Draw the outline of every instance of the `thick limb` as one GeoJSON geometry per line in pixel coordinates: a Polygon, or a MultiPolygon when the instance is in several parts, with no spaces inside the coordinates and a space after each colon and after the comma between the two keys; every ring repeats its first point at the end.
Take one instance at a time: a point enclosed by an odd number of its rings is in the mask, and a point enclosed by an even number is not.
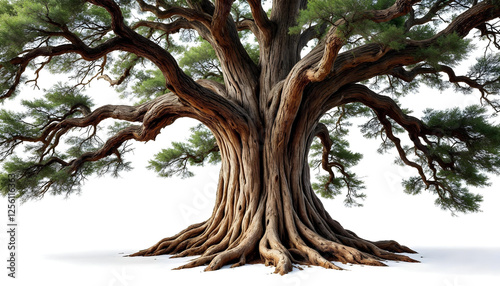
{"type": "Polygon", "coordinates": [[[428,125],[414,117],[406,115],[390,97],[380,95],[361,85],[347,85],[331,98],[337,102],[340,97],[342,103],[359,102],[371,108],[375,115],[380,127],[369,132],[382,132],[386,137],[383,147],[387,148],[389,142],[396,148],[401,162],[416,169],[420,177],[414,177],[404,181],[407,193],[417,193],[424,189],[428,189],[438,195],[437,203],[447,209],[464,211],[464,212],[477,210],[481,197],[471,193],[461,185],[479,186],[486,185],[487,177],[478,174],[485,171],[496,173],[496,168],[500,163],[496,158],[498,153],[497,149],[498,143],[491,134],[498,134],[498,126],[493,125],[484,118],[484,110],[476,107],[467,108],[462,112],[455,110],[432,112],[427,116],[436,122],[428,125]],[[397,137],[394,130],[396,125],[403,128],[407,133],[411,142],[412,147],[404,147],[401,139],[397,137]],[[457,123],[451,126],[439,119],[451,115],[457,123]],[[487,150],[488,155],[478,152],[478,145],[487,150]],[[470,121],[470,117],[476,117],[478,121],[470,121]],[[479,130],[473,133],[469,130],[479,130]],[[464,170],[463,165],[469,166],[464,170]],[[491,146],[491,150],[484,147],[491,146]],[[480,130],[489,130],[486,133],[480,130]]]}
{"type": "Polygon", "coordinates": [[[273,25],[268,18],[266,13],[261,5],[260,1],[254,0],[248,0],[249,5],[250,5],[255,24],[258,28],[259,33],[256,34],[256,36],[262,44],[266,46],[270,43],[272,34],[273,25]]]}
{"type": "Polygon", "coordinates": [[[25,199],[40,197],[51,188],[55,192],[64,192],[69,193],[79,189],[81,182],[85,177],[94,172],[104,173],[109,172],[117,175],[119,171],[128,169],[128,163],[123,161],[122,155],[130,150],[127,144],[129,140],[142,141],[148,141],[155,138],[162,128],[170,124],[177,118],[181,116],[195,116],[191,109],[181,104],[176,96],[172,94],[167,94],[157,98],[149,103],[137,106],[113,105],[104,106],[92,111],[86,106],[79,106],[69,109],[68,114],[46,114],[51,122],[39,127],[32,125],[30,132],[33,136],[15,134],[3,134],[2,149],[8,155],[13,153],[15,148],[26,142],[30,143],[30,150],[34,150],[34,157],[30,165],[22,164],[15,160],[10,161],[17,175],[20,186],[28,194],[25,199]],[[123,127],[105,141],[101,141],[98,137],[98,125],[106,119],[117,119],[132,122],[141,122],[142,124],[123,127]],[[60,144],[67,139],[75,146],[67,150],[60,144]],[[86,133],[76,137],[72,132],[83,128],[88,129],[86,133]],[[90,165],[86,163],[100,161],[90,165]]]}

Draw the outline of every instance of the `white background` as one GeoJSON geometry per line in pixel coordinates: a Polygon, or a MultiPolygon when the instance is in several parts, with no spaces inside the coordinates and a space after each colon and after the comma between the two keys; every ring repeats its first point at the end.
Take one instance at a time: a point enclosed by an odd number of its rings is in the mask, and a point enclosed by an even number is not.
{"type": "MultiPolygon", "coordinates": [[[[500,178],[492,178],[492,186],[478,191],[484,195],[483,212],[455,217],[433,205],[434,197],[429,194],[410,196],[402,192],[401,179],[415,174],[412,169],[393,166],[394,155],[381,155],[376,153],[378,142],[365,139],[355,132],[351,140],[352,150],[366,154],[356,170],[365,180],[367,197],[362,208],[345,208],[342,203],[343,198],[322,201],[331,215],[347,228],[370,240],[394,239],[420,253],[410,256],[420,260],[418,264],[388,262],[389,267],[374,267],[337,264],[349,271],[326,270],[316,267],[307,267],[284,276],[272,274],[275,268],[259,265],[248,265],[234,269],[225,268],[214,272],[203,272],[203,267],[178,271],[170,270],[185,263],[189,259],[170,259],[166,256],[156,257],[123,257],[125,255],[150,246],[162,238],[173,235],[189,225],[207,219],[212,211],[218,172],[218,166],[195,169],[196,177],[187,180],[158,178],[152,171],[146,170],[147,161],[162,148],[168,147],[171,140],[179,141],[187,136],[188,127],[196,123],[189,120],[181,120],[165,129],[155,142],[136,143],[133,158],[135,170],[121,174],[122,178],[93,178],[86,183],[81,194],[67,198],[47,196],[43,200],[29,202],[18,207],[18,249],[17,280],[7,278],[7,203],[4,198],[0,203],[0,258],[3,262],[0,272],[1,285],[45,285],[170,285],[174,284],[243,285],[311,285],[322,283],[330,285],[370,283],[376,285],[500,285],[500,240],[497,228],[500,211],[500,178]]],[[[449,92],[442,94],[436,91],[426,90],[403,101],[403,106],[416,110],[428,107],[430,102],[436,110],[452,105],[462,107],[479,102],[474,95],[464,96],[449,92]]],[[[116,99],[109,101],[110,90],[104,82],[97,82],[92,90],[93,96],[103,103],[118,103],[116,99]]],[[[29,97],[30,89],[23,93],[29,97]]]]}

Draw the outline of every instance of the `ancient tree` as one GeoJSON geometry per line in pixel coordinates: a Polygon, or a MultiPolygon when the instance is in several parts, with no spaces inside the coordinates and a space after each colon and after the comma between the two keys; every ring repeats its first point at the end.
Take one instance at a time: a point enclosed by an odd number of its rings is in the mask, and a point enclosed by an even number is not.
{"type": "Polygon", "coordinates": [[[45,194],[69,194],[79,190],[82,181],[94,174],[117,174],[131,167],[126,158],[131,142],[154,140],[162,129],[182,117],[197,119],[201,125],[193,129],[188,143],[176,143],[152,159],[150,167],[165,176],[190,176],[187,166],[213,162],[221,163],[216,202],[212,217],[131,256],[172,254],[177,257],[201,255],[182,268],[207,265],[206,270],[215,270],[227,265],[239,266],[252,261],[273,265],[280,275],[291,271],[293,264],[306,264],[341,269],[331,261],[382,266],[384,260],[414,261],[409,257],[396,253],[413,251],[393,241],[369,241],[344,228],[328,214],[316,194],[331,197],[345,191],[347,204],[356,204],[363,196],[363,185],[352,169],[362,156],[350,150],[347,138],[349,118],[366,117],[361,129],[367,137],[379,138],[381,151],[395,150],[400,162],[415,170],[415,176],[404,180],[402,190],[414,194],[425,190],[434,193],[440,206],[453,212],[478,211],[481,197],[468,188],[488,185],[487,173],[499,173],[500,128],[490,118],[500,107],[494,96],[500,89],[499,19],[500,7],[498,0],[277,0],[270,1],[192,0],[173,1],[169,0],[0,0],[0,94],[4,109],[0,114],[0,156],[3,166],[0,183],[4,196],[8,188],[8,174],[15,174],[17,195],[20,199],[40,198],[45,194]],[[398,97],[415,94],[422,83],[440,90],[449,87],[477,97],[479,104],[462,109],[427,110],[422,118],[414,117],[398,104],[398,97]],[[94,107],[92,97],[106,98],[105,94],[85,94],[86,86],[96,80],[106,80],[131,101],[129,105],[108,105],[94,107]],[[21,85],[37,86],[48,74],[63,74],[66,80],[50,89],[40,98],[23,97],[21,85]],[[457,67],[474,52],[476,60],[467,72],[458,73],[457,67]],[[326,170],[316,183],[310,183],[310,164],[326,170]],[[16,99],[23,111],[8,109],[16,99]],[[481,39],[483,46],[474,45],[481,39]]]}

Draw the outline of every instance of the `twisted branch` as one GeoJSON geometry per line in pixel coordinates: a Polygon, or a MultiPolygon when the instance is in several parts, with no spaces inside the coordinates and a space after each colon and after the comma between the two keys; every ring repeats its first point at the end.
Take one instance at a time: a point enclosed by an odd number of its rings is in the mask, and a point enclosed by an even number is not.
{"type": "Polygon", "coordinates": [[[312,82],[318,82],[324,80],[331,71],[340,49],[344,46],[352,30],[349,25],[358,21],[367,19],[377,23],[387,22],[391,20],[404,15],[410,12],[412,5],[420,1],[421,0],[399,0],[389,8],[382,10],[366,11],[357,16],[355,14],[348,19],[343,18],[336,21],[330,29],[323,44],[323,55],[321,59],[314,68],[309,69],[306,73],[307,78],[312,82]],[[342,31],[338,28],[345,26],[345,31],[342,31]]]}
{"type": "Polygon", "coordinates": [[[477,139],[462,128],[447,129],[445,130],[438,127],[430,127],[426,125],[421,121],[414,117],[406,115],[392,99],[386,96],[380,95],[361,85],[348,85],[341,89],[332,97],[332,101],[339,102],[339,97],[341,104],[359,102],[371,108],[376,115],[383,128],[384,132],[387,136],[394,144],[402,161],[407,165],[416,169],[422,181],[427,188],[432,187],[439,196],[443,202],[449,200],[453,201],[454,207],[463,207],[461,199],[456,196],[454,191],[445,181],[445,179],[438,176],[438,166],[442,170],[456,172],[460,168],[453,156],[453,153],[449,153],[449,159],[445,159],[431,150],[437,143],[431,141],[430,137],[441,139],[449,139],[468,144],[477,139]],[[422,164],[410,160],[407,155],[407,150],[401,145],[401,141],[393,132],[393,123],[388,119],[392,120],[406,130],[414,146],[415,155],[422,160],[422,164]],[[431,180],[425,171],[430,171],[431,180]],[[429,169],[424,171],[424,166],[429,169]]]}
{"type": "Polygon", "coordinates": [[[260,1],[256,0],[248,0],[251,9],[255,24],[258,28],[259,33],[255,36],[265,45],[269,45],[271,41],[272,35],[273,26],[272,22],[268,18],[266,12],[264,11],[260,1]]]}
{"type": "Polygon", "coordinates": [[[152,13],[160,19],[167,19],[176,16],[178,16],[190,21],[195,21],[201,23],[209,28],[212,21],[212,17],[205,13],[192,9],[175,6],[171,6],[164,10],[160,9],[159,7],[148,4],[142,0],[136,0],[140,7],[142,11],[146,11],[152,13]]]}
{"type": "Polygon", "coordinates": [[[436,74],[442,72],[448,75],[449,82],[454,83],[458,86],[459,83],[465,83],[470,87],[478,90],[481,94],[481,99],[486,101],[494,110],[498,112],[500,111],[499,107],[487,98],[490,93],[486,88],[486,86],[500,80],[498,77],[495,81],[489,81],[482,84],[475,80],[467,76],[457,76],[455,72],[451,67],[443,65],[438,65],[437,68],[427,67],[423,67],[423,65],[418,65],[418,66],[408,71],[402,67],[397,67],[388,73],[391,75],[407,82],[412,82],[418,75],[427,74],[436,74]]]}

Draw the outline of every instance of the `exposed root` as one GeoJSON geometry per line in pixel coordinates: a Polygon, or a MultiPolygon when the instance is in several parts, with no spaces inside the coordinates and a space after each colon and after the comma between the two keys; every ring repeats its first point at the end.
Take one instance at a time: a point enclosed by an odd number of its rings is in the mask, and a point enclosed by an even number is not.
{"type": "Polygon", "coordinates": [[[240,255],[239,251],[235,249],[230,249],[232,250],[225,251],[217,255],[212,259],[210,263],[205,269],[205,271],[213,271],[217,270],[221,268],[225,265],[230,263],[232,261],[239,258],[241,256],[240,255]]]}
{"type": "Polygon", "coordinates": [[[259,245],[259,249],[260,253],[264,260],[264,264],[267,266],[275,266],[275,271],[273,273],[283,275],[293,270],[292,263],[293,259],[289,251],[284,248],[279,242],[275,241],[274,242],[265,236],[261,241],[259,245]]]}
{"type": "Polygon", "coordinates": [[[242,266],[246,264],[246,257],[244,254],[242,257],[241,255],[240,261],[232,265],[231,264],[231,268],[234,268],[242,266]]]}
{"type": "Polygon", "coordinates": [[[311,265],[318,266],[328,269],[341,270],[345,270],[342,268],[337,266],[328,260],[315,250],[309,247],[305,246],[301,247],[302,251],[305,255],[307,259],[307,264],[311,265]]]}
{"type": "Polygon", "coordinates": [[[250,224],[245,226],[245,231],[238,230],[240,223],[230,224],[225,218],[216,222],[210,221],[192,226],[172,237],[164,239],[149,248],[130,255],[131,256],[153,256],[172,253],[173,257],[199,256],[188,263],[174,269],[184,269],[202,266],[206,266],[205,271],[215,271],[228,264],[235,268],[256,261],[275,267],[274,273],[283,275],[293,270],[294,265],[311,265],[323,267],[329,269],[344,270],[331,261],[336,261],[346,264],[359,264],[375,266],[387,266],[382,260],[390,260],[412,262],[419,262],[411,258],[397,253],[404,252],[414,253],[416,252],[392,240],[372,242],[358,237],[355,233],[344,229],[337,223],[321,213],[316,213],[316,223],[322,219],[326,222],[321,228],[313,229],[314,225],[303,222],[296,213],[290,213],[290,219],[286,225],[274,218],[264,221],[263,215],[265,202],[261,202],[250,224]]]}
{"type": "Polygon", "coordinates": [[[374,245],[381,249],[392,252],[399,253],[417,253],[417,252],[405,246],[401,245],[397,242],[393,240],[386,240],[382,241],[372,242],[374,245]]]}
{"type": "Polygon", "coordinates": [[[293,270],[294,264],[321,266],[328,269],[342,270],[344,269],[331,262],[336,261],[346,264],[359,264],[375,266],[387,266],[380,260],[390,260],[410,262],[419,262],[404,255],[397,254],[394,252],[416,252],[392,240],[372,242],[359,238],[353,232],[350,238],[332,233],[329,235],[337,237],[336,242],[325,238],[307,227],[295,215],[296,230],[289,233],[293,238],[289,237],[288,246],[282,243],[278,238],[276,229],[269,228],[263,236],[262,227],[250,228],[251,230],[229,244],[230,232],[224,239],[206,239],[206,233],[200,229],[207,225],[201,224],[187,229],[176,236],[162,240],[150,248],[135,253],[129,256],[151,256],[165,254],[173,254],[173,257],[180,257],[201,255],[188,263],[176,268],[176,270],[197,267],[206,265],[205,271],[212,271],[220,269],[225,265],[231,265],[232,268],[248,264],[248,257],[252,261],[258,259],[254,254],[260,254],[261,261],[267,266],[274,266],[277,274],[283,275],[293,270]]]}
{"type": "Polygon", "coordinates": [[[212,239],[200,241],[206,232],[200,231],[201,224],[187,229],[176,236],[162,240],[150,248],[135,253],[129,256],[151,256],[165,254],[175,254],[171,257],[180,257],[202,255],[175,270],[197,267],[207,265],[204,271],[212,271],[220,269],[225,265],[231,265],[232,268],[241,266],[247,263],[250,256],[252,261],[259,258],[254,256],[257,252],[266,266],[274,266],[277,274],[283,275],[293,270],[294,264],[321,266],[328,269],[344,270],[330,261],[338,261],[345,264],[359,264],[375,266],[387,266],[380,260],[391,260],[411,262],[419,262],[411,258],[393,252],[416,252],[394,241],[384,241],[372,242],[359,238],[353,232],[351,237],[337,236],[339,240],[333,241],[325,238],[307,227],[295,216],[297,231],[290,232],[295,236],[292,245],[286,247],[278,238],[275,230],[269,230],[262,236],[262,228],[254,228],[255,232],[249,232],[229,244],[229,234],[220,241],[212,239]],[[207,242],[214,243],[208,246],[207,242]]]}
{"type": "Polygon", "coordinates": [[[173,269],[174,270],[178,270],[192,268],[205,265],[211,261],[216,255],[210,255],[208,256],[204,256],[197,258],[186,264],[173,269]]]}
{"type": "Polygon", "coordinates": [[[251,240],[247,240],[246,243],[240,244],[237,247],[223,251],[218,253],[212,254],[208,251],[200,257],[195,259],[189,263],[174,269],[183,269],[196,267],[206,265],[208,264],[204,271],[212,271],[217,270],[228,264],[232,261],[239,261],[231,266],[236,267],[246,264],[246,258],[248,254],[252,251],[252,247],[251,240]]]}
{"type": "MultiPolygon", "coordinates": [[[[175,248],[177,248],[181,243],[185,243],[187,239],[198,236],[201,232],[202,233],[206,226],[206,222],[201,223],[192,225],[183,231],[174,236],[160,240],[160,241],[151,247],[137,252],[127,256],[133,257],[138,256],[156,256],[166,254],[171,254],[175,248]]],[[[193,253],[189,255],[194,255],[193,253]]]]}
{"type": "MultiPolygon", "coordinates": [[[[411,262],[420,262],[407,256],[394,253],[378,246],[373,242],[368,241],[360,238],[353,234],[354,238],[340,237],[340,238],[343,243],[361,251],[372,254],[375,257],[379,259],[398,261],[411,262]]],[[[383,246],[394,245],[399,245],[400,247],[398,252],[402,252],[403,248],[397,242],[393,241],[383,241],[385,242],[379,245],[383,246]]],[[[408,248],[412,253],[416,253],[416,252],[408,248]]]]}

